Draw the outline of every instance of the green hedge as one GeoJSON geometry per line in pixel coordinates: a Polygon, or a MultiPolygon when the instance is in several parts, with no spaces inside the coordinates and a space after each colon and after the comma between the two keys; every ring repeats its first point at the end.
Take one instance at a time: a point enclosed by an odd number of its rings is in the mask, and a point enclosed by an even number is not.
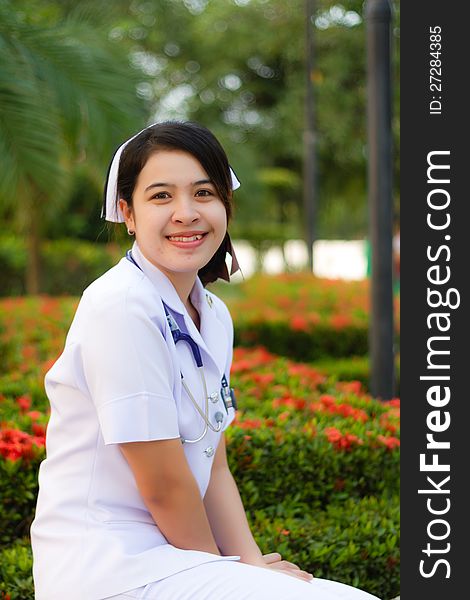
{"type": "MultiPolygon", "coordinates": [[[[325,362],[321,368],[274,355],[263,348],[235,347],[231,383],[237,393],[239,408],[235,422],[227,431],[228,458],[256,537],[264,553],[276,549],[321,577],[336,579],[367,590],[386,600],[397,594],[399,585],[398,544],[399,445],[399,400],[380,402],[368,396],[358,376],[354,381],[340,381],[339,373],[347,367],[340,361],[334,361],[330,370],[325,362]]],[[[2,358],[0,367],[0,543],[7,548],[0,555],[0,590],[10,594],[12,600],[33,598],[30,577],[30,551],[27,540],[36,500],[38,466],[44,455],[43,437],[48,418],[48,404],[43,385],[44,374],[62,349],[66,332],[77,300],[65,298],[25,298],[0,300],[0,335],[2,358]],[[18,448],[12,441],[16,430],[20,438],[24,458],[14,457],[18,448]]]]}
{"type": "MultiPolygon", "coordinates": [[[[285,428],[261,426],[259,430],[250,430],[247,440],[247,430],[233,427],[227,432],[227,440],[231,470],[236,480],[246,508],[251,511],[263,509],[269,514],[275,513],[280,503],[291,513],[324,509],[330,504],[341,503],[348,498],[360,499],[365,496],[395,496],[399,488],[399,453],[390,451],[373,443],[353,446],[348,452],[337,451],[325,439],[323,432],[313,437],[302,432],[300,423],[290,422],[285,428]]],[[[347,431],[356,430],[351,424],[347,431]]]]}
{"type": "Polygon", "coordinates": [[[359,500],[349,499],[339,504],[329,505],[326,510],[314,512],[297,518],[284,515],[280,506],[280,516],[270,518],[264,511],[257,511],[250,521],[255,537],[263,552],[279,551],[285,560],[293,561],[317,577],[334,580],[360,588],[385,600],[393,598],[399,593],[400,533],[399,498],[388,499],[368,497],[359,500]]]}
{"type": "MultiPolygon", "coordinates": [[[[324,357],[320,358],[313,361],[313,366],[338,381],[349,381],[353,380],[358,381],[363,385],[364,389],[368,390],[370,383],[370,360],[368,356],[350,356],[348,357],[336,357],[338,358],[324,357]]],[[[395,392],[398,397],[400,394],[400,357],[397,356],[395,362],[395,392]]]]}
{"type": "Polygon", "coordinates": [[[22,459],[14,462],[0,458],[0,545],[10,544],[17,539],[29,535],[29,530],[34,514],[38,490],[37,475],[40,462],[44,456],[43,452],[38,452],[36,459],[27,462],[22,459]]]}
{"type": "MultiPolygon", "coordinates": [[[[269,517],[278,514],[280,504],[286,514],[296,517],[302,514],[324,509],[329,505],[342,503],[347,499],[360,499],[368,496],[395,497],[399,489],[399,452],[388,448],[374,435],[366,437],[363,423],[355,423],[350,419],[325,417],[316,419],[314,425],[300,413],[286,419],[284,410],[276,418],[255,420],[246,416],[227,430],[228,459],[246,508],[251,514],[262,509],[269,517]],[[356,436],[362,443],[352,443],[345,449],[338,448],[328,440],[328,430],[332,425],[345,436],[356,436]]],[[[32,459],[5,460],[0,456],[0,542],[7,544],[28,533],[34,510],[37,493],[37,471],[44,451],[32,445],[32,459]]],[[[374,431],[374,425],[368,425],[368,431],[374,431]]],[[[29,429],[23,425],[22,431],[29,429]]]]}
{"type": "MultiPolygon", "coordinates": [[[[57,295],[79,295],[85,287],[115,264],[123,254],[117,243],[107,244],[93,243],[71,239],[45,241],[42,246],[41,259],[41,293],[57,295]]],[[[16,296],[25,294],[25,288],[27,253],[25,242],[23,238],[12,236],[0,236],[0,260],[2,267],[0,274],[0,296],[16,296]]]]}
{"type": "Polygon", "coordinates": [[[235,326],[235,344],[249,347],[263,345],[271,351],[278,354],[307,362],[314,361],[326,356],[337,357],[343,357],[351,355],[366,355],[368,351],[368,325],[350,325],[339,330],[323,323],[316,325],[312,331],[295,331],[290,327],[288,322],[244,322],[236,321],[235,326]]]}
{"type": "Polygon", "coordinates": [[[34,600],[34,593],[32,573],[32,554],[29,539],[25,538],[16,540],[11,546],[0,549],[0,596],[1,600],[34,600]]]}
{"type": "MultiPolygon", "coordinates": [[[[359,500],[347,499],[340,505],[330,505],[325,511],[317,511],[307,516],[290,517],[283,506],[279,505],[279,514],[271,517],[262,509],[248,515],[253,534],[264,554],[275,550],[281,553],[284,559],[293,561],[320,578],[336,580],[357,587],[388,600],[399,593],[399,512],[397,499],[387,500],[370,497],[359,500]]],[[[10,594],[10,600],[35,600],[31,573],[32,557],[29,539],[22,537],[0,552],[0,591],[10,594]]]]}

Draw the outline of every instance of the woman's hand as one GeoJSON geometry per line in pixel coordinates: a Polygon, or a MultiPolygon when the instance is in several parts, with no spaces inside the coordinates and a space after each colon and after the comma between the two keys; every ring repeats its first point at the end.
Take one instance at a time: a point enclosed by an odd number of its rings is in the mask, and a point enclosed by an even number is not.
{"type": "Polygon", "coordinates": [[[303,580],[309,582],[313,579],[313,575],[300,569],[297,565],[288,561],[282,560],[282,557],[279,553],[276,552],[263,555],[263,559],[265,564],[265,567],[277,570],[286,574],[303,580]]]}

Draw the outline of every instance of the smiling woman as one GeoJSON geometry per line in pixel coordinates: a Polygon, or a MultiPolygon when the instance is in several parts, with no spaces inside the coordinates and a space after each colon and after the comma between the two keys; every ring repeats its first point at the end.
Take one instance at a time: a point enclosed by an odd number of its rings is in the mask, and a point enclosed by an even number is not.
{"type": "Polygon", "coordinates": [[[36,600],[122,600],[126,598],[170,600],[258,600],[265,597],[274,600],[366,600],[375,598],[365,592],[331,581],[316,579],[275,552],[263,555],[252,536],[238,489],[227,462],[224,432],[235,417],[236,401],[229,383],[233,349],[233,323],[227,308],[217,296],[205,290],[204,285],[219,278],[230,279],[225,261],[227,252],[232,252],[231,275],[238,267],[227,230],[232,210],[232,192],[239,184],[217,139],[205,128],[193,123],[165,123],[149,126],[118,149],[110,167],[103,214],[110,221],[126,223],[129,233],[137,237],[130,252],[84,291],[69,332],[64,351],[46,375],[45,382],[51,410],[46,442],[46,457],[39,470],[39,496],[31,534],[36,600]]]}
{"type": "Polygon", "coordinates": [[[169,278],[186,306],[190,302],[189,294],[194,284],[199,269],[207,265],[220,246],[226,234],[227,224],[227,212],[216,186],[196,158],[186,152],[175,150],[154,150],[138,176],[131,200],[120,199],[119,204],[129,231],[135,232],[137,244],[146,258],[169,278]]]}

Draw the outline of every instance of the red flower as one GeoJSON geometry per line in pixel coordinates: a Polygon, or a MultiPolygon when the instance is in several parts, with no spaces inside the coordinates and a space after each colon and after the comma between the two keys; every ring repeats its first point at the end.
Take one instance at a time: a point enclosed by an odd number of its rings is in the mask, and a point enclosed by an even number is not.
{"type": "Polygon", "coordinates": [[[301,315],[294,315],[290,320],[290,326],[292,330],[297,331],[306,331],[308,328],[308,322],[306,318],[301,315]]]}
{"type": "Polygon", "coordinates": [[[267,386],[273,381],[275,377],[273,373],[254,373],[251,375],[251,379],[256,383],[262,386],[267,386]]]}
{"type": "Polygon", "coordinates": [[[324,432],[330,442],[333,443],[337,442],[341,439],[342,435],[340,431],[337,429],[333,427],[328,427],[324,429],[324,432]]]}
{"type": "Polygon", "coordinates": [[[328,441],[338,450],[349,450],[354,445],[362,445],[364,441],[353,434],[347,433],[344,435],[337,429],[333,427],[328,427],[330,428],[325,428],[324,432],[327,437],[328,441]]]}
{"type": "Polygon", "coordinates": [[[395,448],[400,447],[400,441],[398,438],[391,436],[384,436],[379,434],[377,437],[378,442],[379,441],[389,449],[392,450],[395,448]]]}
{"type": "Polygon", "coordinates": [[[42,413],[38,411],[31,411],[27,413],[27,417],[28,415],[33,421],[36,420],[40,419],[42,415],[42,413]]]}
{"type": "Polygon", "coordinates": [[[22,413],[26,412],[31,406],[31,399],[28,395],[24,395],[20,397],[16,399],[16,401],[22,413]]]}
{"type": "Polygon", "coordinates": [[[36,347],[32,345],[24,345],[22,349],[22,355],[24,360],[26,361],[36,357],[36,347]]]}
{"type": "Polygon", "coordinates": [[[363,390],[362,389],[362,382],[355,380],[351,381],[343,382],[337,382],[336,387],[339,391],[346,393],[350,393],[356,395],[361,395],[363,390]]]}
{"type": "Polygon", "coordinates": [[[240,421],[236,423],[237,426],[242,429],[256,429],[260,428],[263,424],[263,420],[261,419],[245,419],[244,421],[240,421]]]}
{"type": "Polygon", "coordinates": [[[35,453],[33,445],[40,446],[44,445],[41,438],[37,438],[19,430],[11,429],[4,429],[0,431],[0,455],[8,460],[15,461],[21,458],[28,459],[33,458],[35,453]]]}
{"type": "Polygon", "coordinates": [[[336,329],[342,329],[351,324],[352,320],[349,316],[338,314],[336,315],[332,315],[329,319],[330,325],[336,329]]]}
{"type": "Polygon", "coordinates": [[[45,436],[46,432],[46,430],[45,426],[37,423],[33,423],[32,425],[32,429],[33,433],[37,436],[45,436]]]}
{"type": "Polygon", "coordinates": [[[326,377],[315,369],[308,365],[294,363],[290,363],[288,367],[288,371],[289,375],[296,376],[300,377],[300,381],[303,385],[316,386],[325,381],[326,377]]]}
{"type": "Polygon", "coordinates": [[[324,394],[320,396],[320,402],[326,406],[330,406],[336,404],[336,400],[334,396],[324,394]]]}

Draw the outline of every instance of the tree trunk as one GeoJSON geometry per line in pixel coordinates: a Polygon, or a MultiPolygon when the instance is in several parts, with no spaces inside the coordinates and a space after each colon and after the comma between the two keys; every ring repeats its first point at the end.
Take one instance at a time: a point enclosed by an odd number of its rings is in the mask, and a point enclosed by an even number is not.
{"type": "Polygon", "coordinates": [[[28,295],[37,295],[40,291],[40,256],[41,238],[39,216],[39,212],[34,205],[31,207],[26,235],[28,256],[27,254],[26,281],[26,291],[28,295]]]}

